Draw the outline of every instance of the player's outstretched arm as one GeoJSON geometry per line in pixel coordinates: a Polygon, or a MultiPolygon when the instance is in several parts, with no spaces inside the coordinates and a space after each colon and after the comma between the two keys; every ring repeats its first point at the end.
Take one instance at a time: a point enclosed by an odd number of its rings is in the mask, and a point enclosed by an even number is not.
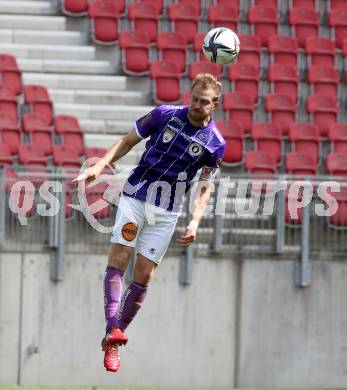
{"type": "Polygon", "coordinates": [[[133,128],[127,135],[123,137],[112,145],[112,146],[106,153],[96,164],[89,168],[83,173],[76,177],[72,182],[76,182],[84,180],[90,182],[96,179],[101,173],[106,166],[115,162],[125,155],[141,140],[133,128]]]}
{"type": "Polygon", "coordinates": [[[210,181],[204,180],[199,182],[193,197],[192,208],[192,217],[190,222],[186,228],[185,231],[177,241],[180,246],[185,247],[192,243],[196,238],[198,226],[203,215],[205,211],[209,201],[213,184],[214,183],[210,181]]]}

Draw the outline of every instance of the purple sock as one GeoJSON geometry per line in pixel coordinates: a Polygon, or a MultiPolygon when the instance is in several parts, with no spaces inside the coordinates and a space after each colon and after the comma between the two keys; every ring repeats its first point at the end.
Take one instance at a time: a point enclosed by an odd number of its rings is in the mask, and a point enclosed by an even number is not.
{"type": "Polygon", "coordinates": [[[133,281],[124,293],[116,317],[118,321],[118,327],[124,331],[133,319],[142,305],[147,293],[148,286],[137,283],[133,281]]]}
{"type": "Polygon", "coordinates": [[[116,314],[119,306],[120,298],[122,289],[124,272],[116,268],[108,266],[106,269],[104,280],[104,307],[106,323],[106,331],[109,331],[112,326],[117,326],[116,314]]]}

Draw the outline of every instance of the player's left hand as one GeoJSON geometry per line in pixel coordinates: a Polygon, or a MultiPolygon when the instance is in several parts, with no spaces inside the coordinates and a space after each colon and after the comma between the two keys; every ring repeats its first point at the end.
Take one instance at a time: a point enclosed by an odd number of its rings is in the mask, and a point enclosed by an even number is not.
{"type": "Polygon", "coordinates": [[[191,223],[186,227],[185,231],[177,241],[180,246],[185,247],[189,245],[196,239],[197,231],[198,226],[197,223],[191,223]]]}

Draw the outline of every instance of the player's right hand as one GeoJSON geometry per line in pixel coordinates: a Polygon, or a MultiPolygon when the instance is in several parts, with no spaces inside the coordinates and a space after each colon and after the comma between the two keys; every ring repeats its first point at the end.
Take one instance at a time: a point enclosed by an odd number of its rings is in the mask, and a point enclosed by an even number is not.
{"type": "Polygon", "coordinates": [[[84,180],[88,183],[92,182],[93,181],[99,176],[103,169],[97,165],[93,165],[95,166],[90,167],[84,172],[82,173],[72,180],[72,183],[76,183],[84,180]]]}

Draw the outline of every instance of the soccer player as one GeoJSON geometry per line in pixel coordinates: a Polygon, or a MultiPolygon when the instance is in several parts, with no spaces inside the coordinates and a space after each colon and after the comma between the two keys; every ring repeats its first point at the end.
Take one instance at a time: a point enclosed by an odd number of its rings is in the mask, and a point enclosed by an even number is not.
{"type": "Polygon", "coordinates": [[[160,106],[136,121],[134,129],[113,145],[99,162],[75,179],[89,182],[98,177],[106,165],[115,162],[127,153],[143,139],[148,138],[143,154],[139,163],[129,176],[120,199],[114,228],[111,239],[112,244],[104,279],[104,306],[106,322],[106,334],[101,344],[104,352],[104,365],[106,370],[116,372],[120,367],[118,346],[127,344],[128,339],[124,332],[142,305],[152,278],[169,245],[182,206],[184,194],[190,187],[190,183],[199,169],[202,169],[197,188],[194,194],[191,220],[184,232],[178,240],[178,244],[183,247],[187,246],[195,240],[199,223],[209,199],[213,180],[224,156],[225,142],[216,126],[212,116],[213,112],[218,106],[221,93],[221,83],[211,74],[199,74],[192,84],[189,106],[160,106]],[[132,250],[136,247],[137,255],[132,282],[121,297],[124,273],[128,265],[132,250]]]}

